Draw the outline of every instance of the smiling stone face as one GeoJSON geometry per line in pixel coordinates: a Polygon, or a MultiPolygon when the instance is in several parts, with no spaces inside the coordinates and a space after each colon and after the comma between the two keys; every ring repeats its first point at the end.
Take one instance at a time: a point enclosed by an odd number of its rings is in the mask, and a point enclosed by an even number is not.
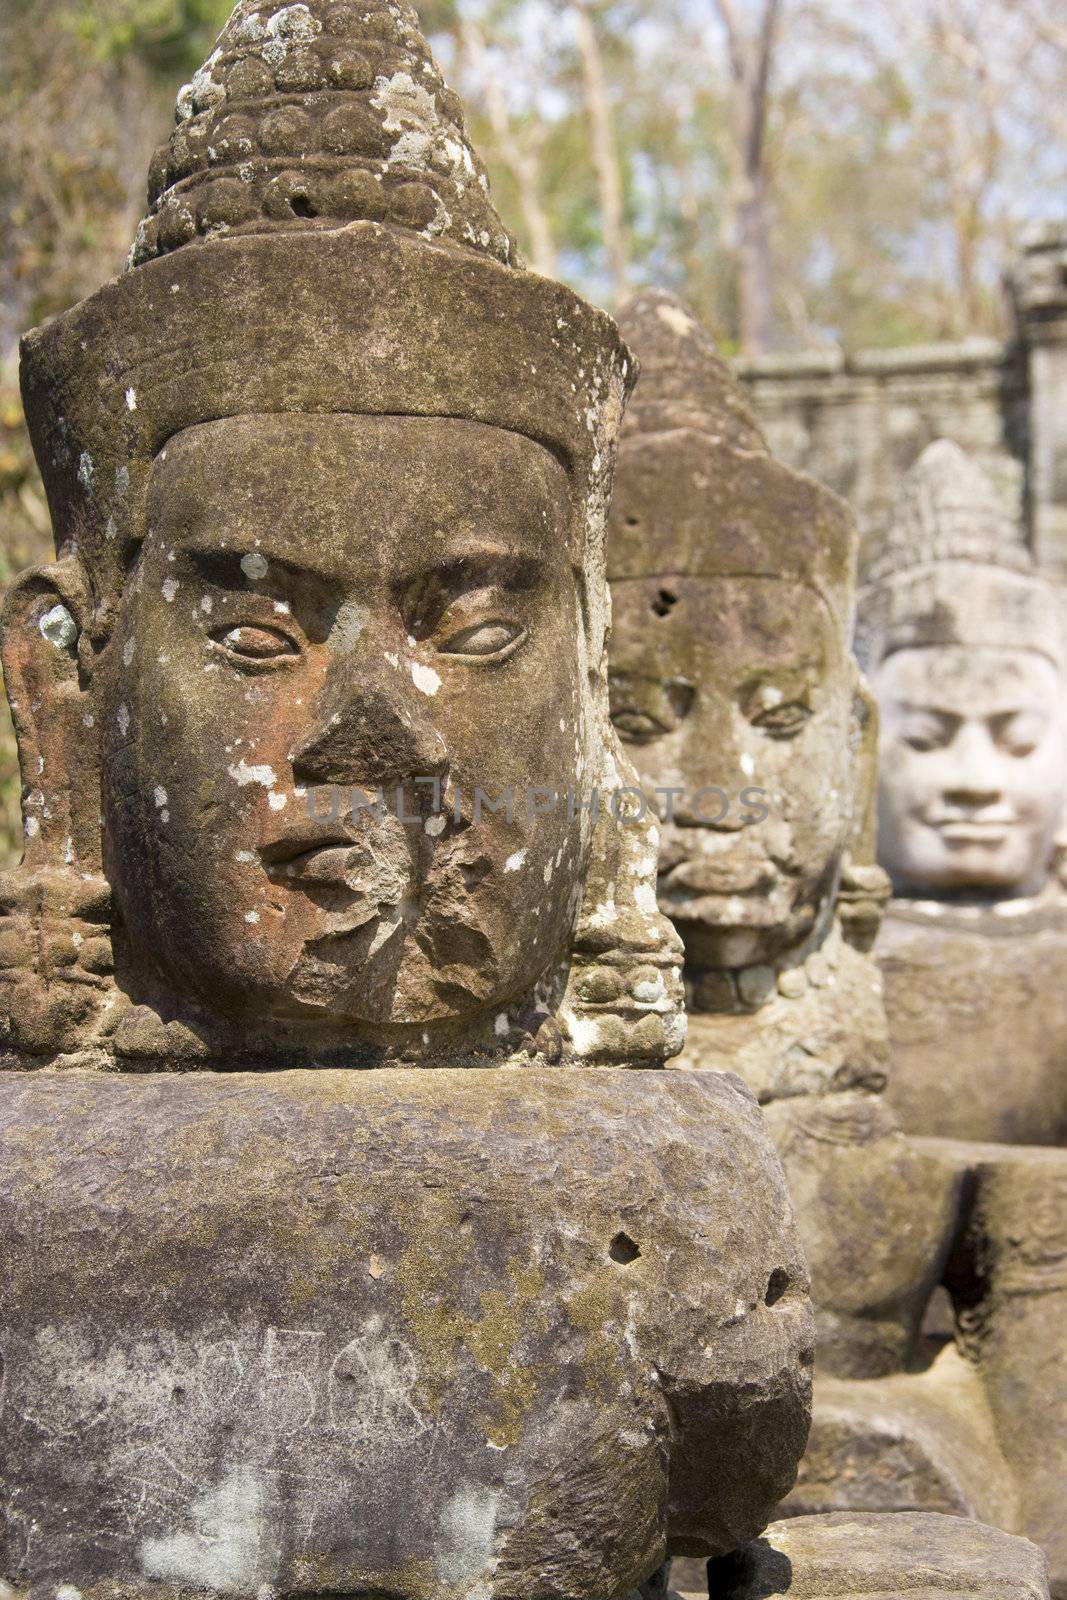
{"type": "Polygon", "coordinates": [[[171,440],[152,468],[145,542],[110,647],[102,697],[108,866],[133,950],[152,950],[167,985],[196,993],[232,1014],[313,1017],[403,1030],[470,1016],[525,996],[563,951],[573,922],[587,839],[563,809],[530,818],[526,792],[540,785],[578,786],[585,716],[579,667],[582,621],[568,547],[568,480],[550,453],[517,434],[460,420],[284,415],[238,418],[192,427],[171,440]],[[510,790],[515,804],[491,810],[510,790]]]}
{"type": "Polygon", "coordinates": [[[615,616],[611,681],[612,717],[646,788],[680,791],[658,802],[663,821],[659,884],[660,904],[682,933],[688,963],[698,967],[738,967],[769,960],[811,931],[844,851],[848,825],[848,739],[851,696],[834,627],[822,600],[803,584],[756,578],[661,577],[617,582],[613,588],[615,616]]]}
{"type": "Polygon", "coordinates": [[[1001,896],[1035,894],[1044,884],[1067,791],[1067,766],[1060,677],[1052,661],[1034,651],[975,647],[903,649],[885,658],[872,681],[881,707],[880,854],[899,893],[919,895],[973,891],[1001,896]]]}

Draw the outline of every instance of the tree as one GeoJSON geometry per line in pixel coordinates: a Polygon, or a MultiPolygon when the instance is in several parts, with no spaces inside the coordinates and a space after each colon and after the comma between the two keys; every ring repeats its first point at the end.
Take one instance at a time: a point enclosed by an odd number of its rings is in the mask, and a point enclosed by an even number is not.
{"type": "Polygon", "coordinates": [[[760,355],[772,349],[775,342],[775,304],[770,212],[771,203],[766,151],[770,87],[783,0],[763,0],[754,23],[745,25],[737,8],[737,0],[713,0],[726,35],[732,89],[733,135],[735,149],[734,206],[738,263],[741,347],[749,354],[760,355]]]}
{"type": "Polygon", "coordinates": [[[589,0],[574,0],[573,11],[589,126],[591,152],[598,185],[604,240],[615,300],[622,301],[628,292],[630,277],[630,258],[623,204],[623,190],[618,149],[597,32],[589,0]]]}
{"type": "Polygon", "coordinates": [[[526,228],[530,263],[535,270],[547,276],[555,276],[557,268],[556,250],[543,198],[539,154],[545,137],[539,123],[525,139],[514,124],[503,87],[502,76],[491,61],[482,30],[468,13],[459,18],[459,37],[464,53],[472,64],[481,83],[497,153],[506,166],[515,185],[526,228]]]}
{"type": "MultiPolygon", "coordinates": [[[[957,311],[955,332],[980,329],[986,320],[989,284],[983,280],[982,255],[989,235],[993,194],[1004,165],[1003,119],[1007,110],[1002,76],[996,72],[988,32],[992,8],[982,0],[931,0],[916,20],[927,32],[921,47],[932,68],[931,77],[936,96],[931,112],[934,154],[952,228],[957,311]]],[[[995,49],[1007,49],[1007,41],[1001,33],[995,49]]]]}

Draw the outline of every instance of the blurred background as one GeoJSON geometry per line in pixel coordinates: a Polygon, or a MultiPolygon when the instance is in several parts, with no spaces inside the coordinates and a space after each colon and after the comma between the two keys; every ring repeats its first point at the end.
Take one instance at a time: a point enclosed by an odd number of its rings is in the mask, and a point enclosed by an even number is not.
{"type": "MultiPolygon", "coordinates": [[[[724,352],[758,360],[792,352],[874,350],[1012,335],[1005,279],[1028,227],[1061,220],[1067,207],[1067,10],[1060,0],[605,0],[427,0],[417,7],[447,76],[466,101],[473,139],[489,165],[498,209],[520,238],[529,262],[608,307],[652,281],[679,291],[715,333],[724,352]]],[[[52,548],[46,508],[22,422],[16,379],[19,333],[74,302],[120,271],[143,203],[148,156],[170,127],[176,90],[206,56],[230,7],[226,0],[4,0],[0,13],[0,583],[52,548]]],[[[5,710],[0,728],[0,866],[18,858],[20,834],[17,763],[5,710]]]]}

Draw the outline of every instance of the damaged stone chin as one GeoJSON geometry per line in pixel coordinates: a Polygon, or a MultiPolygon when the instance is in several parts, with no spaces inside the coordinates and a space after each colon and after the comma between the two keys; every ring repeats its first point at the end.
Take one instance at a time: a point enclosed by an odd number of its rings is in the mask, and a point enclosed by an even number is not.
{"type": "Polygon", "coordinates": [[[465,892],[459,905],[445,892],[423,907],[415,897],[406,897],[396,904],[367,910],[363,921],[352,920],[359,912],[340,915],[349,925],[335,927],[306,943],[285,986],[297,1006],[328,1011],[336,1019],[399,1026],[446,1020],[460,1010],[490,1003],[499,991],[501,974],[490,929],[479,926],[479,913],[465,892]]]}
{"type": "Polygon", "coordinates": [[[461,1008],[490,1003],[502,981],[491,925],[492,863],[485,850],[463,832],[437,838],[405,827],[390,813],[379,820],[364,816],[357,840],[319,845],[270,870],[273,881],[306,901],[304,913],[315,922],[284,986],[297,1006],[372,1023],[402,1025],[443,1019],[461,1008]]]}

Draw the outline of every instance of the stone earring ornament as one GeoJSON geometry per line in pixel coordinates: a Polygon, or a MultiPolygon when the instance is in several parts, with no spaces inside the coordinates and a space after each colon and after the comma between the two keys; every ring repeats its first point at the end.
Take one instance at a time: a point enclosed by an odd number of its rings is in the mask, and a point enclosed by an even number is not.
{"type": "Polygon", "coordinates": [[[114,1003],[110,886],[101,869],[99,813],[100,778],[95,752],[90,633],[91,600],[79,565],[66,556],[54,565],[30,569],[8,588],[0,621],[5,682],[19,747],[24,829],[24,856],[21,866],[0,876],[0,1037],[4,1048],[45,1060],[61,1056],[75,1064],[96,1059],[90,1042],[106,1030],[114,1003]]]}

